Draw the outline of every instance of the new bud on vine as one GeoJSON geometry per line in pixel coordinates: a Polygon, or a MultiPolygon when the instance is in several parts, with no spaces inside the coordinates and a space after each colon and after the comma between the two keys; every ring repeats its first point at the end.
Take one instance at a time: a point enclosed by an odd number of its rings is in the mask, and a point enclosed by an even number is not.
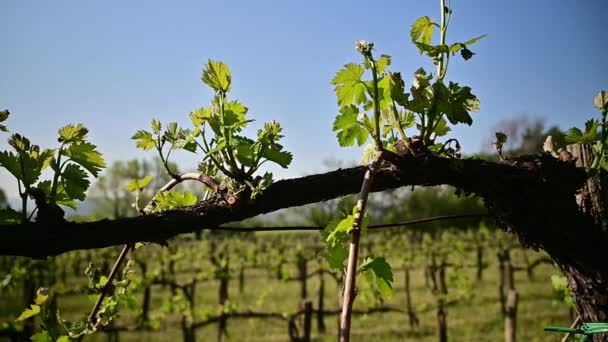
{"type": "Polygon", "coordinates": [[[366,55],[370,55],[373,48],[374,44],[373,42],[367,42],[364,40],[360,40],[356,42],[355,46],[357,50],[358,51],[362,54],[368,56],[366,55]]]}

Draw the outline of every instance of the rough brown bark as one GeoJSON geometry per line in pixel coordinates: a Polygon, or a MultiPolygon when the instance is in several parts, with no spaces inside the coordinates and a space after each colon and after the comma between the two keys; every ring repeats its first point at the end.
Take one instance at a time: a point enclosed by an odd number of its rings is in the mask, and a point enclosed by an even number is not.
{"type": "MultiPolygon", "coordinates": [[[[242,197],[236,205],[229,205],[220,194],[190,207],[135,217],[80,223],[67,222],[60,225],[47,225],[40,223],[31,223],[16,225],[0,225],[0,254],[36,257],[43,257],[60,254],[70,250],[99,248],[141,241],[162,243],[173,236],[208,228],[285,208],[323,201],[358,192],[367,167],[355,167],[331,172],[275,182],[254,201],[242,197]]],[[[401,157],[393,155],[393,164],[385,162],[376,173],[371,191],[376,192],[408,185],[452,185],[466,192],[477,193],[489,199],[500,199],[511,200],[510,195],[521,190],[542,190],[550,185],[561,184],[562,190],[570,195],[575,192],[576,186],[585,180],[586,175],[567,165],[540,157],[497,163],[473,159],[463,160],[433,157],[401,157]]],[[[515,207],[524,205],[520,200],[515,207]]]]}
{"type": "MultiPolygon", "coordinates": [[[[591,179],[586,171],[569,163],[560,161],[547,154],[521,157],[500,162],[492,162],[475,159],[461,160],[424,155],[415,157],[386,154],[386,161],[376,173],[372,192],[409,185],[451,185],[466,193],[474,193],[485,199],[486,205],[501,227],[516,234],[524,245],[537,249],[544,249],[569,278],[569,284],[584,322],[608,322],[608,248],[608,221],[605,214],[602,188],[599,176],[591,179]],[[575,195],[581,190],[578,203],[575,195]]],[[[217,196],[191,207],[132,218],[82,223],[67,223],[51,225],[32,223],[0,227],[0,255],[18,255],[41,258],[77,249],[98,248],[140,241],[161,242],[176,235],[212,227],[284,208],[323,201],[358,192],[366,167],[357,167],[276,182],[254,201],[241,198],[236,205],[228,205],[222,196],[217,196]]],[[[588,152],[579,153],[579,160],[590,159],[588,152]]]]}
{"type": "MultiPolygon", "coordinates": [[[[565,252],[557,258],[554,253],[548,252],[558,264],[568,279],[570,288],[579,313],[583,322],[608,322],[608,272],[607,267],[597,267],[596,264],[606,260],[606,236],[608,236],[608,220],[606,206],[607,195],[606,190],[606,177],[601,174],[595,174],[588,178],[579,189],[576,196],[576,202],[587,222],[587,226],[582,226],[578,233],[584,237],[584,241],[575,241],[569,246],[571,250],[577,250],[584,254],[584,248],[592,248],[590,239],[600,238],[604,244],[603,251],[588,251],[591,257],[601,258],[592,263],[586,258],[581,258],[578,254],[574,255],[571,251],[565,252]],[[594,230],[586,229],[589,225],[594,230]]],[[[588,167],[592,165],[593,157],[590,146],[585,145],[569,145],[568,149],[577,160],[577,167],[588,167]]],[[[592,335],[591,341],[608,341],[608,333],[592,335]]]]}

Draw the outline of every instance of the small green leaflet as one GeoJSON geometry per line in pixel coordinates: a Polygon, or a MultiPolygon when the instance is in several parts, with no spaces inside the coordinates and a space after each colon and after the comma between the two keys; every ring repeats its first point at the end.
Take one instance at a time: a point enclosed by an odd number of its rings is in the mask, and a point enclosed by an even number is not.
{"type": "Polygon", "coordinates": [[[452,44],[449,48],[450,53],[455,54],[460,51],[462,57],[466,60],[470,59],[474,54],[471,50],[468,49],[468,45],[469,46],[477,42],[483,38],[487,36],[487,34],[486,34],[479,36],[462,43],[456,43],[452,44]]]}
{"type": "Polygon", "coordinates": [[[343,69],[339,70],[332,80],[331,83],[335,86],[335,90],[338,100],[339,106],[345,106],[353,104],[358,105],[362,103],[366,100],[366,93],[367,89],[365,85],[361,80],[364,70],[359,64],[353,63],[348,63],[343,69]]]}
{"type": "Polygon", "coordinates": [[[22,217],[20,213],[10,208],[3,208],[5,209],[0,209],[0,224],[17,224],[21,223],[22,217]]]}
{"type": "Polygon", "coordinates": [[[345,262],[348,256],[348,251],[347,244],[341,243],[342,244],[328,245],[325,250],[323,255],[328,264],[331,269],[338,271],[343,271],[345,262]]]}
{"type": "Polygon", "coordinates": [[[439,104],[449,120],[451,124],[465,123],[471,126],[472,122],[472,119],[469,114],[469,111],[475,112],[479,111],[479,101],[475,95],[471,93],[471,88],[467,86],[461,87],[456,83],[450,82],[448,87],[449,93],[449,102],[445,103],[445,102],[439,104]]]}
{"type": "MultiPolygon", "coordinates": [[[[52,153],[52,150],[44,150],[42,154],[38,154],[36,151],[32,152],[26,151],[16,155],[11,152],[4,151],[0,153],[0,165],[3,167],[17,178],[27,185],[33,185],[38,179],[44,166],[48,165],[49,154],[46,152],[52,153]],[[23,169],[21,166],[23,163],[23,169]],[[22,173],[23,170],[26,173],[22,173]]],[[[49,157],[53,157],[51,153],[49,157]]]]}
{"type": "Polygon", "coordinates": [[[15,321],[22,321],[34,316],[40,313],[41,309],[40,305],[34,304],[32,304],[29,309],[25,309],[15,321]]]}
{"type": "Polygon", "coordinates": [[[477,37],[471,39],[463,43],[464,45],[469,46],[477,42],[487,36],[487,34],[484,34],[477,37]]]}
{"type": "Polygon", "coordinates": [[[391,63],[392,59],[390,55],[382,54],[378,59],[376,62],[377,74],[382,74],[391,63]]]}
{"type": "MultiPolygon", "coordinates": [[[[350,236],[347,232],[353,227],[355,220],[356,207],[352,210],[352,214],[331,220],[323,231],[322,235],[326,243],[326,249],[324,256],[332,269],[338,270],[342,270],[348,254],[348,243],[350,240],[350,236]]],[[[366,231],[369,221],[369,217],[366,212],[363,218],[362,223],[361,231],[366,231]]]]}
{"type": "Polygon", "coordinates": [[[64,188],[68,196],[72,199],[80,200],[81,201],[85,199],[86,195],[86,191],[90,184],[85,171],[75,164],[68,164],[64,169],[62,173],[62,180],[64,188]]]}
{"type": "Polygon", "coordinates": [[[20,164],[19,159],[16,155],[11,152],[6,151],[2,151],[0,154],[0,166],[4,167],[5,169],[18,179],[22,179],[20,164]]]}
{"type": "Polygon", "coordinates": [[[144,150],[148,150],[152,149],[156,147],[156,141],[153,137],[151,133],[144,130],[138,130],[131,138],[131,139],[136,140],[136,147],[140,148],[144,150]]]}
{"type": "MultiPolygon", "coordinates": [[[[50,336],[44,331],[35,334],[30,337],[30,341],[33,342],[54,342],[50,336]]],[[[58,341],[56,342],[59,342],[59,338],[58,341]]]]}
{"type": "Polygon", "coordinates": [[[230,91],[231,83],[231,74],[229,69],[227,65],[221,62],[209,59],[207,64],[203,70],[202,81],[216,91],[226,93],[230,91]]]}
{"type": "MultiPolygon", "coordinates": [[[[0,111],[0,122],[3,122],[7,120],[10,114],[11,113],[7,110],[2,110],[4,111],[0,111]]],[[[7,132],[8,132],[8,130],[6,126],[2,124],[0,124],[0,131],[7,132]]]]}
{"type": "Polygon", "coordinates": [[[152,178],[151,176],[146,176],[142,179],[135,179],[130,182],[126,185],[126,190],[130,192],[142,191],[147,185],[151,182],[152,178]]]}
{"type": "Polygon", "coordinates": [[[291,163],[293,159],[293,156],[291,152],[285,151],[282,150],[282,146],[279,144],[274,144],[267,147],[263,150],[262,155],[264,158],[277,164],[286,169],[291,163]]]}
{"type": "Polygon", "coordinates": [[[367,141],[369,134],[367,130],[357,121],[359,111],[357,107],[353,105],[345,106],[340,109],[340,114],[336,118],[333,124],[333,131],[336,131],[338,140],[340,146],[345,147],[354,145],[355,141],[357,142],[358,146],[362,146],[367,141]]]}
{"type": "Polygon", "coordinates": [[[163,210],[192,206],[192,205],[196,204],[197,200],[196,196],[192,193],[186,190],[183,194],[174,190],[170,190],[159,193],[156,199],[158,209],[163,210]]]}
{"type": "MultiPolygon", "coordinates": [[[[64,186],[64,182],[59,182],[57,187],[56,200],[56,204],[63,205],[69,207],[75,210],[77,209],[77,204],[67,193],[64,186]]],[[[51,191],[51,180],[46,180],[38,183],[36,187],[42,191],[43,191],[46,197],[49,198],[51,191]]]]}
{"type": "Polygon", "coordinates": [[[504,144],[506,144],[508,138],[506,134],[500,131],[495,133],[496,139],[496,143],[495,141],[496,148],[500,151],[502,148],[504,144]]]}
{"type": "Polygon", "coordinates": [[[441,118],[434,129],[434,133],[435,133],[437,137],[445,136],[451,129],[451,128],[447,126],[447,123],[445,119],[443,118],[441,118]]]}
{"type": "Polygon", "coordinates": [[[156,119],[152,119],[151,124],[153,133],[159,135],[162,128],[161,122],[160,121],[156,119]]]}
{"type": "Polygon", "coordinates": [[[78,125],[69,124],[65,126],[58,130],[58,133],[60,137],[58,140],[59,142],[70,143],[77,142],[85,140],[88,130],[84,125],[79,123],[78,125]]]}
{"type": "Polygon", "coordinates": [[[446,45],[430,45],[419,42],[415,43],[415,44],[419,49],[419,50],[423,52],[430,57],[434,58],[438,57],[442,54],[450,52],[449,51],[449,47],[446,45]]]}
{"type": "Polygon", "coordinates": [[[382,257],[367,256],[359,267],[359,272],[364,274],[369,281],[376,286],[380,293],[387,297],[391,297],[392,293],[393,273],[390,264],[382,257]]]}
{"type": "Polygon", "coordinates": [[[163,139],[171,144],[171,148],[174,150],[182,149],[186,150],[190,152],[195,152],[197,147],[196,142],[193,140],[199,135],[200,131],[198,127],[193,131],[186,129],[180,128],[176,122],[170,122],[167,126],[164,134],[163,135],[163,139]]]}
{"type": "Polygon", "coordinates": [[[353,217],[350,215],[344,218],[335,218],[328,223],[326,227],[321,233],[326,243],[326,249],[323,254],[331,269],[342,271],[344,266],[344,263],[348,255],[347,243],[349,240],[349,236],[346,232],[352,224],[353,217]],[[342,226],[339,229],[338,226],[342,226]]]}
{"type": "MultiPolygon", "coordinates": [[[[430,45],[432,37],[435,27],[437,24],[431,21],[431,20],[427,15],[422,17],[418,18],[412,26],[410,32],[410,37],[413,43],[420,43],[430,45]]],[[[423,50],[419,47],[419,51],[422,55],[423,50]]]]}
{"type": "Polygon", "coordinates": [[[229,126],[234,128],[237,133],[244,128],[249,121],[246,120],[246,115],[249,109],[237,101],[232,101],[225,104],[224,109],[225,110],[224,123],[225,126],[229,126]]]}
{"type": "Polygon", "coordinates": [[[73,143],[68,149],[64,149],[62,153],[73,161],[81,166],[91,173],[93,176],[97,177],[101,169],[105,168],[106,164],[101,153],[95,149],[98,147],[94,145],[87,142],[81,142],[77,143],[73,143]]]}
{"type": "Polygon", "coordinates": [[[600,127],[600,122],[593,119],[589,119],[585,124],[585,132],[583,132],[578,128],[574,127],[569,129],[565,137],[565,141],[570,144],[593,144],[599,137],[598,131],[600,127]]]}
{"type": "Polygon", "coordinates": [[[258,144],[255,144],[254,141],[248,138],[236,135],[232,138],[231,144],[236,152],[236,157],[239,162],[243,165],[247,167],[251,167],[254,165],[255,153],[257,149],[258,144]]]}
{"type": "Polygon", "coordinates": [[[601,90],[595,95],[594,100],[594,106],[599,110],[608,110],[608,94],[605,90],[601,90]]]}

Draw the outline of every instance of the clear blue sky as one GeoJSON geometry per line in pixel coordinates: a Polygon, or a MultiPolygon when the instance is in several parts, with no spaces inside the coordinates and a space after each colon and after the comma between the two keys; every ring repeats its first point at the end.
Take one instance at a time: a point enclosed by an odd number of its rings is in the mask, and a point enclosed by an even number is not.
{"type": "MultiPolygon", "coordinates": [[[[130,137],[138,128],[147,128],[152,117],[189,125],[188,112],[209,103],[211,92],[200,81],[201,68],[208,58],[223,60],[233,72],[233,96],[247,105],[258,126],[270,119],[279,120],[285,128],[287,148],[294,153],[295,159],[290,171],[280,172],[278,176],[291,176],[322,169],[321,160],[333,158],[357,160],[359,149],[340,149],[331,128],[337,107],[330,80],[344,63],[360,60],[353,46],[356,40],[364,39],[376,42],[376,52],[393,55],[393,70],[402,72],[408,83],[414,70],[423,65],[431,71],[433,66],[409,43],[409,28],[418,16],[427,15],[438,19],[439,1],[378,0],[374,1],[244,1],[40,1],[2,0],[0,4],[0,43],[0,109],[9,108],[13,114],[8,123],[12,131],[23,133],[42,146],[54,145],[57,128],[69,122],[81,122],[90,128],[92,139],[109,161],[153,155],[136,150],[130,137]]],[[[608,2],[599,0],[549,0],[471,1],[453,0],[453,16],[447,41],[462,41],[484,33],[489,35],[471,49],[478,54],[468,63],[456,58],[450,65],[448,79],[471,86],[481,101],[481,111],[475,115],[473,126],[456,128],[453,135],[461,140],[466,152],[477,152],[493,133],[492,128],[498,121],[523,113],[546,118],[548,123],[568,128],[596,115],[591,98],[601,88],[608,88],[608,28],[605,19],[608,2]]],[[[195,167],[195,158],[182,154],[178,160],[185,163],[184,169],[195,167]]],[[[9,177],[1,174],[0,187],[7,188],[9,177]]],[[[0,147],[6,146],[4,134],[0,147]]]]}

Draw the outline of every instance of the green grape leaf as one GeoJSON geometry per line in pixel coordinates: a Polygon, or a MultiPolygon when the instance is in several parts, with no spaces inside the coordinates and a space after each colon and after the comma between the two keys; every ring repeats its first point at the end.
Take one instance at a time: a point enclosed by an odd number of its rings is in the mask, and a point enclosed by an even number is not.
{"type": "Polygon", "coordinates": [[[593,119],[589,119],[585,124],[585,132],[583,132],[579,129],[575,127],[568,130],[564,139],[566,143],[573,144],[593,144],[599,137],[598,131],[600,127],[600,122],[593,119]]]}
{"type": "Polygon", "coordinates": [[[339,106],[345,106],[353,104],[358,105],[362,103],[366,100],[366,88],[365,83],[360,80],[365,70],[358,64],[354,63],[345,64],[345,67],[337,72],[331,82],[335,86],[335,90],[338,100],[339,106]]]}
{"type": "Polygon", "coordinates": [[[22,222],[22,217],[20,213],[16,211],[11,208],[3,208],[5,209],[0,209],[0,224],[18,224],[22,222]]]}
{"type": "Polygon", "coordinates": [[[219,118],[215,115],[211,107],[203,107],[196,110],[190,114],[191,121],[196,128],[203,125],[208,122],[213,131],[217,135],[221,134],[219,118]]]}
{"type": "MultiPolygon", "coordinates": [[[[75,211],[77,208],[77,202],[68,195],[63,184],[63,182],[59,182],[57,186],[56,199],[56,204],[63,205],[71,208],[75,211]]],[[[48,199],[50,196],[52,184],[50,180],[45,180],[37,183],[36,188],[40,189],[45,195],[48,199]]]]}
{"type": "MultiPolygon", "coordinates": [[[[435,28],[437,24],[431,21],[431,20],[428,16],[424,16],[417,19],[410,29],[410,37],[413,43],[420,43],[430,45],[433,33],[435,28]]],[[[419,51],[422,55],[423,50],[419,47],[419,51]]]]}
{"type": "Polygon", "coordinates": [[[174,143],[179,137],[181,133],[181,128],[179,128],[177,122],[169,122],[167,125],[163,138],[168,142],[170,143],[174,143]]]}
{"type": "Polygon", "coordinates": [[[448,87],[449,93],[449,102],[441,109],[446,115],[451,124],[465,123],[471,125],[472,123],[472,119],[469,114],[470,111],[475,112],[479,110],[479,101],[475,95],[471,93],[471,88],[467,86],[461,87],[456,83],[450,82],[448,87]]]}
{"type": "Polygon", "coordinates": [[[327,247],[324,252],[323,256],[328,263],[331,269],[340,271],[344,269],[344,264],[348,256],[348,249],[346,244],[336,244],[327,247]]]}
{"type": "Polygon", "coordinates": [[[144,130],[138,130],[131,138],[131,139],[136,140],[136,147],[144,150],[148,150],[152,149],[156,147],[156,141],[153,137],[151,133],[144,130]]]}
{"type": "Polygon", "coordinates": [[[450,51],[450,47],[446,45],[430,45],[419,42],[415,43],[415,44],[419,49],[419,50],[423,52],[430,57],[435,58],[439,57],[440,55],[444,53],[448,53],[450,51]]]}
{"type": "Polygon", "coordinates": [[[391,297],[392,293],[393,273],[390,264],[382,257],[371,257],[367,256],[363,261],[359,267],[359,272],[365,274],[370,278],[377,288],[384,296],[391,297]]]}
{"type": "Polygon", "coordinates": [[[68,164],[64,169],[62,173],[62,179],[63,185],[67,194],[69,198],[78,200],[83,201],[86,197],[86,191],[90,184],[85,171],[75,164],[68,164]]]}
{"type": "Polygon", "coordinates": [[[432,95],[433,97],[432,88],[430,85],[430,80],[432,79],[432,75],[427,75],[426,71],[422,68],[419,68],[415,73],[412,83],[411,92],[412,98],[407,104],[407,108],[412,111],[416,113],[425,113],[430,106],[432,95]]]}
{"type": "Polygon", "coordinates": [[[506,134],[500,131],[495,133],[497,141],[496,139],[496,143],[498,147],[499,144],[501,148],[506,142],[507,142],[508,138],[506,134]]]}
{"type": "Polygon", "coordinates": [[[391,63],[392,59],[390,55],[382,54],[378,59],[376,62],[376,66],[377,72],[378,74],[382,74],[391,63]]]}
{"type": "Polygon", "coordinates": [[[233,129],[238,132],[245,128],[248,122],[251,122],[251,120],[246,120],[246,115],[249,109],[237,101],[232,101],[224,104],[224,125],[233,129]]]}
{"type": "Polygon", "coordinates": [[[58,142],[69,143],[84,141],[88,132],[88,130],[84,125],[79,123],[78,125],[69,124],[63,127],[58,130],[59,137],[58,142]]]}
{"type": "Polygon", "coordinates": [[[96,146],[87,142],[72,143],[69,148],[62,151],[62,153],[72,161],[78,164],[84,168],[94,176],[97,177],[101,170],[106,167],[106,164],[101,153],[97,151],[96,146]]]}
{"type": "Polygon", "coordinates": [[[16,133],[11,135],[8,141],[9,145],[13,147],[18,153],[23,153],[28,152],[31,148],[32,147],[29,139],[19,134],[16,133]]]}
{"type": "Polygon", "coordinates": [[[394,73],[389,73],[392,80],[390,84],[391,88],[390,87],[391,92],[390,96],[396,103],[402,106],[406,106],[408,100],[409,94],[405,92],[405,85],[401,75],[398,71],[394,73]]]}
{"type": "Polygon", "coordinates": [[[170,190],[159,193],[156,199],[157,207],[159,210],[176,209],[174,208],[188,207],[196,204],[197,200],[196,196],[192,193],[188,191],[183,192],[185,193],[180,193],[174,190],[170,190]]]}
{"type": "Polygon", "coordinates": [[[220,139],[222,140],[219,140],[217,145],[212,149],[207,152],[205,158],[209,158],[207,157],[214,155],[212,154],[218,153],[226,148],[226,142],[224,139],[220,139]]]}
{"type": "Polygon", "coordinates": [[[204,68],[202,76],[202,81],[216,91],[226,93],[230,91],[231,85],[231,74],[229,69],[227,65],[219,61],[216,61],[209,59],[207,64],[204,68]]]}
{"type": "Polygon", "coordinates": [[[601,90],[595,95],[594,100],[594,106],[599,110],[608,110],[608,94],[605,90],[601,90]]]}
{"type": "Polygon", "coordinates": [[[44,332],[39,332],[31,336],[30,339],[31,342],[59,342],[59,338],[57,341],[53,341],[51,337],[45,332],[43,331],[44,332]]]}
{"type": "Polygon", "coordinates": [[[358,108],[353,105],[341,107],[340,113],[336,118],[333,124],[333,131],[337,131],[337,137],[340,146],[345,147],[354,145],[355,141],[357,142],[358,146],[362,146],[367,141],[369,134],[368,132],[357,120],[359,113],[358,108]]]}
{"type": "Polygon", "coordinates": [[[156,119],[152,119],[151,123],[152,131],[154,134],[159,135],[161,131],[162,127],[162,125],[160,121],[156,119]]]}
{"type": "Polygon", "coordinates": [[[253,140],[242,136],[233,136],[233,139],[231,140],[231,144],[236,152],[236,158],[243,166],[250,167],[254,166],[255,153],[258,146],[258,144],[255,144],[253,140]]]}
{"type": "Polygon", "coordinates": [[[193,131],[186,129],[182,130],[179,137],[174,142],[172,146],[173,149],[182,149],[190,152],[195,153],[197,149],[197,144],[195,138],[199,136],[201,131],[199,127],[196,127],[193,131]]]}
{"type": "Polygon", "coordinates": [[[15,321],[22,321],[34,316],[40,313],[41,309],[40,305],[32,304],[29,309],[25,309],[15,321]]]}
{"type": "Polygon", "coordinates": [[[41,154],[38,153],[38,146],[29,146],[29,151],[23,151],[16,155],[11,152],[4,151],[0,153],[0,165],[3,167],[14,176],[25,184],[29,186],[35,183],[38,179],[41,173],[43,166],[48,165],[48,152],[52,154],[51,150],[46,150],[41,154]]]}
{"type": "Polygon", "coordinates": [[[263,144],[270,145],[274,143],[284,137],[281,135],[282,129],[280,125],[277,121],[273,120],[264,124],[264,128],[258,130],[258,141],[263,144]]]}
{"type": "Polygon", "coordinates": [[[196,143],[194,140],[200,133],[200,129],[198,125],[194,131],[189,130],[180,128],[176,122],[170,122],[167,126],[164,134],[163,135],[163,139],[171,144],[171,149],[175,150],[182,149],[191,152],[195,152],[197,147],[196,143]]]}
{"type": "Polygon", "coordinates": [[[282,150],[282,146],[278,144],[274,144],[267,147],[263,150],[262,155],[264,158],[277,164],[286,169],[291,163],[293,159],[293,156],[291,152],[285,151],[282,150]]]}
{"type": "MultiPolygon", "coordinates": [[[[485,34],[471,39],[465,42],[455,43],[449,46],[449,52],[453,55],[457,53],[463,49],[467,49],[467,46],[469,46],[477,42],[487,36],[487,34],[485,34]]],[[[463,54],[463,58],[465,57],[463,54]]],[[[469,58],[464,58],[467,59],[469,58]]]]}
{"type": "MultiPolygon", "coordinates": [[[[0,122],[3,122],[7,120],[10,114],[11,113],[7,110],[2,110],[4,111],[0,111],[0,122]]],[[[1,124],[0,125],[0,131],[7,132],[8,132],[8,128],[5,125],[1,124]]]]}
{"type": "Polygon", "coordinates": [[[464,45],[469,46],[479,41],[487,36],[487,34],[484,34],[479,36],[466,41],[466,42],[463,43],[464,45]]]}
{"type": "Polygon", "coordinates": [[[150,184],[152,177],[150,176],[145,176],[144,178],[140,179],[134,179],[129,182],[126,186],[126,190],[130,192],[142,191],[146,186],[150,184]]]}
{"type": "Polygon", "coordinates": [[[23,178],[22,177],[21,170],[19,161],[19,157],[11,152],[7,151],[2,151],[0,154],[0,165],[3,167],[14,176],[19,179],[23,178]]]}
{"type": "Polygon", "coordinates": [[[445,136],[451,129],[447,125],[447,123],[445,119],[443,118],[441,118],[437,123],[434,129],[434,133],[435,133],[437,137],[445,136]]]}
{"type": "Polygon", "coordinates": [[[326,248],[322,255],[326,260],[331,268],[335,270],[342,270],[348,254],[347,243],[350,238],[347,232],[349,223],[343,220],[352,221],[352,216],[349,218],[335,218],[329,221],[329,222],[321,234],[326,243],[326,248]],[[337,227],[341,225],[339,229],[337,227]]]}

